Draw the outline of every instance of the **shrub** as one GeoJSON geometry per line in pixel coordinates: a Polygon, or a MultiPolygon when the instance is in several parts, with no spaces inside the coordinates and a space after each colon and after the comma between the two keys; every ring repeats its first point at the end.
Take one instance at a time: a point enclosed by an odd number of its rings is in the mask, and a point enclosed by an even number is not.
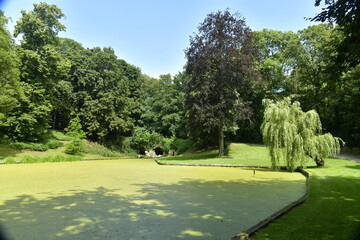
{"type": "MultiPolygon", "coordinates": [[[[36,163],[55,162],[63,162],[78,161],[82,160],[80,156],[67,155],[63,155],[45,156],[41,157],[37,156],[31,156],[27,155],[23,157],[22,157],[20,161],[22,163],[30,164],[31,163],[36,163]]],[[[6,160],[6,164],[13,164],[17,162],[13,159],[10,158],[6,160]]]]}
{"type": "Polygon", "coordinates": [[[163,146],[164,152],[168,153],[170,149],[176,151],[177,154],[181,154],[187,151],[193,144],[193,143],[191,140],[187,139],[169,138],[164,138],[163,141],[163,146]]]}
{"type": "Polygon", "coordinates": [[[47,145],[49,149],[56,149],[62,146],[62,144],[59,140],[53,139],[51,139],[47,141],[46,145],[47,145]]]}
{"type": "Polygon", "coordinates": [[[75,139],[69,143],[68,142],[65,146],[65,153],[73,155],[79,154],[84,151],[84,142],[82,140],[78,139],[75,139]]]}
{"type": "Polygon", "coordinates": [[[121,143],[120,147],[121,151],[125,153],[130,152],[132,151],[131,147],[131,143],[132,139],[131,137],[124,137],[121,142],[121,143]]]}
{"type": "Polygon", "coordinates": [[[15,159],[13,158],[8,158],[5,160],[5,164],[12,164],[16,163],[15,159]]]}
{"type": "Polygon", "coordinates": [[[187,151],[193,144],[193,142],[191,140],[187,139],[179,139],[175,138],[172,142],[171,147],[175,150],[177,154],[181,154],[187,151]]]}
{"type": "Polygon", "coordinates": [[[136,127],[133,132],[130,143],[133,148],[138,149],[143,148],[147,149],[149,144],[150,134],[145,128],[137,127],[136,127]]]}
{"type": "Polygon", "coordinates": [[[88,142],[87,141],[86,146],[83,150],[84,153],[87,153],[100,155],[106,157],[120,157],[123,155],[120,153],[109,149],[104,146],[94,142],[88,142]]]}
{"type": "Polygon", "coordinates": [[[48,144],[43,143],[25,142],[14,142],[9,144],[9,147],[19,150],[28,150],[41,151],[45,151],[49,149],[50,148],[46,145],[48,144]]]}
{"type": "Polygon", "coordinates": [[[165,153],[169,153],[169,151],[173,149],[174,150],[173,144],[174,138],[164,138],[163,141],[163,149],[165,153]]]}
{"type": "Polygon", "coordinates": [[[62,145],[59,141],[54,139],[50,139],[43,143],[29,142],[13,142],[7,145],[10,147],[19,150],[26,150],[41,151],[45,151],[49,149],[55,149],[61,146],[62,145]]]}
{"type": "Polygon", "coordinates": [[[156,132],[152,132],[149,136],[149,139],[148,148],[151,149],[155,147],[162,147],[164,144],[164,137],[160,134],[156,132]]]}
{"type": "Polygon", "coordinates": [[[70,141],[74,139],[74,137],[68,136],[63,133],[59,131],[52,130],[51,132],[50,130],[51,136],[51,137],[60,141],[70,141]]]}
{"type": "Polygon", "coordinates": [[[70,120],[69,126],[64,130],[66,131],[68,136],[76,138],[81,138],[79,139],[85,138],[86,134],[82,129],[81,121],[79,117],[80,116],[77,116],[70,120]]]}

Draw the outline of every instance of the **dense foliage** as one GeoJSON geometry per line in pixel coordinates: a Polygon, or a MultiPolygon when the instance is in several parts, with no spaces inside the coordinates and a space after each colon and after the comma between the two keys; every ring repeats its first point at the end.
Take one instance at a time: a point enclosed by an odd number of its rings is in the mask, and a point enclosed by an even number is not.
{"type": "Polygon", "coordinates": [[[320,119],[318,114],[313,109],[307,112],[303,112],[298,101],[291,103],[290,98],[285,98],[284,100],[276,102],[269,100],[264,100],[265,110],[263,123],[261,127],[264,141],[269,149],[273,168],[278,168],[285,161],[287,168],[293,171],[298,167],[305,167],[309,159],[314,160],[318,166],[324,166],[324,157],[332,156],[340,152],[340,145],[342,140],[338,138],[334,138],[330,133],[321,134],[322,128],[320,119]]]}
{"type": "MultiPolygon", "coordinates": [[[[342,41],[335,45],[337,48],[338,53],[334,59],[339,65],[346,68],[355,66],[360,63],[360,0],[324,0],[326,7],[327,8],[323,8],[321,12],[311,19],[315,21],[325,22],[326,21],[337,24],[344,37],[342,41]]],[[[315,5],[319,6],[322,0],[315,0],[315,5]]]]}
{"type": "MultiPolygon", "coordinates": [[[[19,148],[48,148],[47,137],[50,129],[62,132],[70,128],[93,141],[109,145],[116,145],[118,149],[139,148],[143,143],[137,141],[138,133],[145,133],[162,138],[160,146],[167,148],[182,145],[185,150],[192,141],[202,146],[219,145],[222,153],[223,139],[246,142],[262,142],[260,128],[264,112],[262,100],[267,98],[277,101],[289,96],[295,101],[299,101],[305,112],[314,109],[319,115],[324,130],[342,138],[351,147],[360,147],[360,70],[358,50],[358,33],[359,8],[358,0],[339,1],[325,1],[326,8],[312,19],[316,21],[329,21],[336,24],[325,23],[311,26],[297,32],[285,32],[267,29],[252,32],[239,15],[226,11],[209,14],[199,28],[197,34],[190,38],[190,47],[185,51],[187,59],[186,70],[174,76],[162,75],[157,79],[142,74],[139,68],[119,58],[111,47],[84,48],[81,44],[71,39],[59,38],[58,33],[67,29],[61,22],[65,15],[57,6],[45,3],[35,4],[33,10],[21,12],[22,16],[16,24],[14,34],[20,40],[18,45],[7,29],[7,19],[1,11],[0,17],[0,142],[11,142],[19,148]],[[262,81],[255,81],[260,77],[262,81]]],[[[147,144],[148,149],[157,144],[147,144]]]]}
{"type": "Polygon", "coordinates": [[[244,20],[237,14],[231,14],[228,10],[209,14],[204,21],[198,28],[198,33],[190,38],[190,46],[186,51],[187,62],[186,71],[190,78],[187,84],[186,95],[186,107],[189,113],[189,123],[192,135],[197,135],[202,132],[206,131],[207,133],[216,132],[218,137],[219,155],[224,156],[224,129],[233,127],[238,120],[249,117],[251,111],[249,104],[244,94],[248,90],[252,88],[253,83],[256,79],[256,72],[254,66],[256,51],[253,45],[251,30],[246,25],[244,20]]]}

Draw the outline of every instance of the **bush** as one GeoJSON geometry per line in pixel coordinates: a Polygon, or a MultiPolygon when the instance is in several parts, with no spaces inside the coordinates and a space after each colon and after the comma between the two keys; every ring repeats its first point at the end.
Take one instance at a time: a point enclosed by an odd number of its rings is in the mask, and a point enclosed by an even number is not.
{"type": "Polygon", "coordinates": [[[51,137],[57,140],[62,141],[71,141],[75,138],[74,137],[68,136],[63,133],[59,131],[52,130],[51,132],[50,130],[51,136],[51,137]]]}
{"type": "Polygon", "coordinates": [[[5,160],[5,164],[12,164],[16,163],[15,159],[13,158],[8,158],[5,160]]]}
{"type": "Polygon", "coordinates": [[[177,154],[181,154],[187,151],[193,144],[193,142],[191,140],[187,139],[178,139],[176,138],[172,141],[171,148],[175,150],[177,154]]]}
{"type": "Polygon", "coordinates": [[[132,139],[131,137],[124,137],[121,142],[120,148],[121,150],[121,152],[128,153],[126,152],[130,152],[132,151],[131,147],[131,143],[132,139]]]}
{"type": "Polygon", "coordinates": [[[148,148],[151,149],[155,147],[163,147],[164,143],[164,137],[160,134],[156,132],[152,132],[149,137],[149,139],[148,148]]]}
{"type": "Polygon", "coordinates": [[[133,132],[130,143],[132,148],[138,149],[143,148],[147,149],[149,144],[150,133],[144,128],[138,127],[136,127],[133,132]]]}
{"type": "Polygon", "coordinates": [[[163,141],[163,146],[164,152],[168,153],[170,149],[171,150],[174,150],[177,154],[181,154],[187,151],[193,144],[193,142],[192,141],[187,139],[170,138],[164,138],[163,141]]]}
{"type": "Polygon", "coordinates": [[[9,147],[19,150],[28,150],[41,151],[45,151],[49,149],[49,147],[45,143],[23,142],[14,142],[9,144],[9,147]]]}
{"type": "Polygon", "coordinates": [[[43,143],[29,142],[13,142],[7,145],[10,147],[19,150],[26,150],[41,151],[45,151],[49,149],[55,149],[61,146],[62,145],[58,140],[54,139],[50,139],[43,143]]]}
{"type": "Polygon", "coordinates": [[[106,157],[121,157],[122,155],[121,153],[114,151],[113,151],[109,149],[104,146],[94,142],[88,142],[87,141],[86,146],[83,150],[84,153],[87,153],[99,155],[106,157]]]}
{"type": "Polygon", "coordinates": [[[62,144],[59,140],[53,139],[51,139],[47,141],[46,145],[47,145],[49,149],[56,149],[62,146],[62,144]]]}
{"type": "Polygon", "coordinates": [[[81,121],[79,117],[80,116],[77,116],[70,120],[69,126],[64,130],[66,131],[68,136],[76,138],[81,138],[79,139],[85,138],[86,134],[82,129],[81,121]]]}
{"type": "MultiPolygon", "coordinates": [[[[29,164],[32,163],[36,163],[55,162],[61,162],[80,161],[82,157],[78,156],[60,155],[50,156],[38,157],[40,156],[31,156],[27,155],[23,157],[22,157],[20,161],[18,162],[23,163],[29,164]]],[[[13,164],[17,162],[13,159],[13,158],[9,158],[6,160],[6,164],[13,164]]]]}
{"type": "Polygon", "coordinates": [[[65,145],[65,153],[73,155],[79,154],[84,151],[84,142],[82,140],[78,139],[75,139],[69,143],[65,145]]]}
{"type": "Polygon", "coordinates": [[[169,150],[174,150],[173,145],[173,143],[174,139],[172,138],[164,138],[163,141],[163,149],[166,154],[167,152],[168,154],[169,150]]]}

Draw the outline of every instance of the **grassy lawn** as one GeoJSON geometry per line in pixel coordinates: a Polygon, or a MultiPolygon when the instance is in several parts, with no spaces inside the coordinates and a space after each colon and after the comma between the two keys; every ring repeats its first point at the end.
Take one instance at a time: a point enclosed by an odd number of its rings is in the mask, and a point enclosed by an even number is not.
{"type": "MultiPolygon", "coordinates": [[[[13,149],[8,147],[4,145],[0,145],[0,161],[4,163],[14,163],[18,162],[25,163],[31,163],[54,162],[60,162],[79,161],[83,159],[102,159],[108,157],[101,154],[91,153],[81,153],[81,155],[71,155],[65,153],[65,147],[60,147],[56,149],[51,149],[44,151],[20,150],[13,149]]],[[[131,155],[128,156],[124,154],[120,157],[134,157],[131,155]]]]}
{"type": "Polygon", "coordinates": [[[0,146],[0,161],[7,163],[22,162],[49,162],[56,161],[55,159],[62,161],[78,161],[84,158],[100,158],[103,156],[91,154],[82,154],[81,156],[77,156],[71,155],[64,153],[65,147],[60,147],[56,149],[50,149],[46,151],[19,150],[14,149],[6,146],[0,146]]]}
{"type": "MultiPolygon", "coordinates": [[[[218,157],[218,150],[208,151],[202,151],[191,153],[186,153],[178,156],[172,157],[166,157],[157,160],[163,163],[182,163],[205,164],[231,164],[242,165],[265,166],[271,166],[270,155],[269,157],[268,151],[265,146],[259,145],[245,144],[235,143],[231,143],[228,155],[224,157],[218,157]]],[[[311,161],[307,166],[316,166],[311,161]]]]}
{"type": "Polygon", "coordinates": [[[340,239],[353,240],[360,239],[360,163],[337,159],[327,159],[325,167],[319,168],[310,168],[306,170],[311,173],[310,184],[310,194],[308,200],[302,205],[294,209],[287,214],[281,217],[272,223],[266,228],[258,232],[253,239],[302,239],[332,239],[336,240],[340,239]]]}
{"type": "Polygon", "coordinates": [[[238,233],[250,227],[281,208],[299,198],[305,192],[305,179],[300,173],[274,172],[266,170],[259,170],[254,178],[251,170],[235,168],[160,166],[151,159],[134,159],[132,160],[116,160],[68,162],[45,164],[9,164],[0,166],[1,193],[0,198],[0,232],[16,239],[154,239],[229,239],[238,233]]]}
{"type": "MultiPolygon", "coordinates": [[[[360,239],[360,163],[357,163],[345,160],[328,158],[326,161],[326,167],[316,168],[314,163],[309,163],[307,171],[311,174],[310,183],[310,195],[306,202],[275,221],[266,228],[258,232],[252,239],[272,239],[276,240],[281,239],[341,239],[360,239]]],[[[229,153],[230,157],[217,158],[217,151],[195,153],[193,158],[191,154],[185,154],[180,156],[167,158],[160,161],[164,162],[181,163],[202,163],[252,165],[262,165],[267,166],[271,165],[266,147],[246,144],[232,144],[229,153]]]]}
{"type": "Polygon", "coordinates": [[[210,164],[229,164],[252,165],[270,165],[270,159],[267,152],[266,148],[262,146],[246,144],[241,144],[231,143],[228,156],[222,157],[221,158],[217,157],[218,153],[218,150],[208,151],[202,151],[191,153],[185,153],[181,155],[173,157],[166,157],[159,159],[160,162],[167,163],[179,163],[210,164]]]}

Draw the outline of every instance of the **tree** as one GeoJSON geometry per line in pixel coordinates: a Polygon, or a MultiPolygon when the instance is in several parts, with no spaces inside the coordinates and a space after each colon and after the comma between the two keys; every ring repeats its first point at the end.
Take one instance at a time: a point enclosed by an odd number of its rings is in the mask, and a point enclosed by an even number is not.
{"type": "Polygon", "coordinates": [[[29,12],[22,11],[22,16],[15,26],[15,36],[22,35],[21,46],[17,50],[17,54],[19,58],[20,80],[20,85],[24,93],[18,104],[13,109],[6,120],[6,132],[13,140],[36,141],[41,139],[47,131],[49,127],[48,123],[50,118],[50,114],[52,109],[53,91],[54,85],[62,76],[66,72],[68,67],[67,63],[56,50],[54,45],[57,45],[57,36],[58,32],[66,28],[58,21],[63,15],[60,9],[53,5],[49,5],[45,3],[34,4],[34,10],[29,12]]]}
{"type": "Polygon", "coordinates": [[[298,101],[291,103],[290,97],[285,99],[277,102],[270,100],[264,100],[265,110],[263,123],[261,127],[264,142],[268,147],[271,158],[272,166],[277,169],[283,160],[286,162],[287,168],[293,171],[298,167],[306,167],[306,162],[310,159],[314,160],[319,167],[325,165],[324,158],[336,154],[340,152],[340,144],[343,143],[341,139],[334,137],[329,133],[321,134],[321,122],[318,114],[313,109],[307,112],[303,112],[298,101]]]}
{"type": "MultiPolygon", "coordinates": [[[[351,68],[355,66],[360,63],[360,0],[324,0],[326,6],[323,10],[313,18],[310,20],[315,21],[325,22],[326,21],[337,24],[344,35],[344,39],[337,45],[338,53],[339,53],[336,57],[336,61],[344,68],[350,67],[351,68]]],[[[315,0],[315,6],[319,6],[322,0],[315,0]]]]}
{"type": "Polygon", "coordinates": [[[78,115],[70,120],[69,126],[64,130],[67,132],[67,135],[72,137],[80,139],[85,138],[86,134],[83,130],[82,128],[81,121],[78,115]]]}
{"type": "Polygon", "coordinates": [[[136,121],[139,117],[140,113],[140,94],[142,82],[139,69],[118,58],[112,48],[104,48],[96,47],[92,49],[85,49],[78,43],[70,39],[61,39],[57,48],[60,53],[70,64],[69,70],[55,86],[56,106],[53,113],[53,125],[62,130],[68,123],[70,114],[78,114],[84,127],[88,135],[91,140],[105,142],[120,143],[122,136],[131,134],[136,121]]]}
{"type": "Polygon", "coordinates": [[[297,94],[299,100],[309,109],[315,109],[318,113],[326,114],[326,98],[333,91],[331,82],[337,80],[333,78],[333,73],[332,71],[335,67],[331,57],[336,54],[336,50],[334,46],[334,41],[340,37],[332,25],[328,24],[321,24],[311,26],[298,32],[298,42],[293,45],[298,50],[291,53],[296,65],[295,65],[292,74],[292,81],[294,85],[294,93],[297,94]]]}
{"type": "Polygon", "coordinates": [[[14,42],[10,34],[6,28],[7,21],[8,19],[4,16],[2,11],[0,10],[0,71],[0,133],[4,132],[5,123],[9,113],[11,112],[18,103],[18,100],[22,97],[22,93],[19,82],[19,72],[17,67],[18,59],[16,55],[16,51],[14,42]]]}
{"type": "Polygon", "coordinates": [[[46,3],[41,3],[39,4],[34,4],[34,8],[33,11],[27,12],[23,10],[21,11],[22,15],[21,19],[17,23],[15,27],[14,36],[16,37],[21,34],[22,34],[21,46],[26,49],[37,51],[39,48],[43,48],[46,45],[55,45],[59,42],[57,36],[59,31],[65,31],[65,26],[58,21],[65,16],[62,12],[60,8],[55,5],[50,5],[46,3]]]}
{"type": "Polygon", "coordinates": [[[254,63],[256,52],[252,42],[252,35],[251,30],[245,25],[245,20],[241,18],[239,14],[232,14],[227,10],[209,14],[204,21],[198,28],[198,33],[190,38],[190,47],[185,50],[187,61],[186,68],[186,72],[189,76],[189,80],[186,88],[186,99],[185,104],[189,114],[189,124],[192,135],[196,135],[200,132],[217,132],[219,152],[219,156],[224,156],[224,129],[233,127],[238,119],[248,118],[251,113],[249,103],[243,97],[247,89],[251,89],[253,83],[256,78],[256,72],[254,67],[254,63]]]}
{"type": "Polygon", "coordinates": [[[144,76],[143,91],[143,99],[141,107],[141,112],[139,124],[148,130],[151,131],[157,132],[167,137],[185,137],[187,133],[183,130],[186,128],[186,119],[184,103],[185,97],[183,86],[186,80],[185,74],[180,73],[173,77],[169,74],[160,76],[160,79],[151,78],[144,76]]]}
{"type": "Polygon", "coordinates": [[[255,44],[258,49],[260,54],[258,68],[261,74],[264,89],[262,89],[264,96],[270,98],[280,99],[291,94],[293,89],[290,77],[292,72],[296,65],[296,62],[294,58],[299,52],[298,41],[298,37],[296,33],[292,32],[283,32],[275,30],[263,29],[264,30],[254,32],[255,44]]]}

